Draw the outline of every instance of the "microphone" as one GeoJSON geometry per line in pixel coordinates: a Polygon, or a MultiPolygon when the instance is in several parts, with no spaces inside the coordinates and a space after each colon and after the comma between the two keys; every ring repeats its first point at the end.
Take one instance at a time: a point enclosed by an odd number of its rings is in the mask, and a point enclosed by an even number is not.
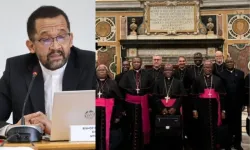
{"type": "Polygon", "coordinates": [[[43,132],[40,126],[32,125],[25,125],[25,120],[24,115],[26,104],[29,98],[30,93],[35,79],[38,74],[39,68],[40,67],[36,66],[33,69],[32,74],[32,78],[28,88],[28,91],[25,98],[23,106],[22,111],[21,125],[17,125],[8,127],[6,134],[9,143],[14,143],[33,142],[37,142],[42,140],[42,136],[43,132]],[[14,136],[15,135],[17,136],[14,136]]]}
{"type": "Polygon", "coordinates": [[[25,125],[25,121],[24,114],[26,106],[26,104],[28,100],[31,90],[33,86],[34,81],[38,73],[38,69],[39,69],[37,65],[36,67],[34,67],[32,75],[32,79],[29,85],[28,91],[25,98],[22,110],[22,112],[21,125],[25,125]]]}

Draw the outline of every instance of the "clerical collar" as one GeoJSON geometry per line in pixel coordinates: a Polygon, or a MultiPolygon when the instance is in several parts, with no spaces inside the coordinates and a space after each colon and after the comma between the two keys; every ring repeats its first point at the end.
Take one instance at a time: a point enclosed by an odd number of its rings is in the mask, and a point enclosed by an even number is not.
{"type": "Polygon", "coordinates": [[[183,68],[179,68],[182,72],[185,68],[185,67],[183,68]]]}
{"type": "Polygon", "coordinates": [[[107,80],[105,79],[99,79],[101,82],[107,80]]]}
{"type": "Polygon", "coordinates": [[[134,69],[134,71],[138,73],[139,71],[140,73],[141,69],[137,70],[134,69]]]}
{"type": "Polygon", "coordinates": [[[154,67],[152,68],[156,71],[159,71],[161,69],[159,68],[154,68],[154,67]]]}
{"type": "Polygon", "coordinates": [[[223,63],[223,62],[220,63],[216,62],[217,65],[221,66],[223,63]]]}
{"type": "Polygon", "coordinates": [[[196,65],[195,66],[199,68],[202,67],[203,64],[199,65],[194,64],[196,65]]]}
{"type": "Polygon", "coordinates": [[[227,69],[227,71],[230,71],[228,72],[233,73],[234,69],[230,70],[227,69]]]}
{"type": "Polygon", "coordinates": [[[171,81],[172,80],[172,76],[170,77],[165,77],[166,80],[171,81]]]}
{"type": "Polygon", "coordinates": [[[50,70],[44,67],[42,63],[39,61],[39,63],[41,67],[43,74],[46,75],[44,74],[51,75],[59,75],[63,73],[67,65],[67,63],[63,64],[65,65],[60,68],[55,70],[50,70]]]}
{"type": "Polygon", "coordinates": [[[212,75],[213,74],[208,75],[204,74],[204,75],[206,78],[210,78],[212,75]]]}

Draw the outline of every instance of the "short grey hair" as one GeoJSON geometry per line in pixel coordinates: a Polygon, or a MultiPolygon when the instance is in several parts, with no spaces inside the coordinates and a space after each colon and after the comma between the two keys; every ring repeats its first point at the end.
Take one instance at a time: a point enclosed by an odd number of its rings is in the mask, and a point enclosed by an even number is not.
{"type": "Polygon", "coordinates": [[[102,66],[107,70],[105,71],[109,71],[108,67],[106,65],[102,64],[101,64],[97,66],[96,71],[98,71],[98,69],[102,66]]]}

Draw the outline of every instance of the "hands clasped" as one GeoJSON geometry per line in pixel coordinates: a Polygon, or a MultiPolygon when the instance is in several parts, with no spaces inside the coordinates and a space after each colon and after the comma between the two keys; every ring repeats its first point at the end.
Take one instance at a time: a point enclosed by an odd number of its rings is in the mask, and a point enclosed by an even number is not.
{"type": "Polygon", "coordinates": [[[162,111],[163,116],[164,115],[168,115],[168,114],[172,115],[175,114],[176,110],[175,108],[170,108],[169,110],[166,108],[165,107],[162,111]]]}

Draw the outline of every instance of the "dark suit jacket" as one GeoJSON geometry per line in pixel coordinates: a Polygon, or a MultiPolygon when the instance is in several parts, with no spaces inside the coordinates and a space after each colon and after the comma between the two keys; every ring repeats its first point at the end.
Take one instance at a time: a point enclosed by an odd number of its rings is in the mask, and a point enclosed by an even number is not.
{"type": "MultiPolygon", "coordinates": [[[[6,63],[6,67],[2,77],[0,80],[0,128],[6,125],[6,121],[10,116],[11,112],[13,112],[13,123],[15,124],[20,120],[24,101],[30,83],[32,78],[32,71],[35,66],[39,65],[39,71],[37,76],[34,81],[33,87],[30,94],[28,101],[26,105],[26,109],[25,114],[33,113],[39,111],[45,113],[44,83],[43,77],[37,56],[34,54],[27,54],[18,56],[7,59],[6,63]]],[[[90,51],[81,50],[73,46],[71,50],[70,56],[63,76],[62,87],[63,91],[78,90],[95,90],[96,83],[95,80],[95,53],[90,51]]]]}
{"type": "Polygon", "coordinates": [[[126,72],[123,72],[115,76],[115,80],[119,86],[119,83],[122,77],[126,72]]]}
{"type": "Polygon", "coordinates": [[[224,70],[220,75],[225,87],[227,93],[225,103],[227,108],[233,109],[236,108],[239,110],[238,108],[242,108],[242,106],[244,106],[245,86],[244,76],[244,72],[240,70],[235,68],[232,74],[228,70],[224,70]]]}

